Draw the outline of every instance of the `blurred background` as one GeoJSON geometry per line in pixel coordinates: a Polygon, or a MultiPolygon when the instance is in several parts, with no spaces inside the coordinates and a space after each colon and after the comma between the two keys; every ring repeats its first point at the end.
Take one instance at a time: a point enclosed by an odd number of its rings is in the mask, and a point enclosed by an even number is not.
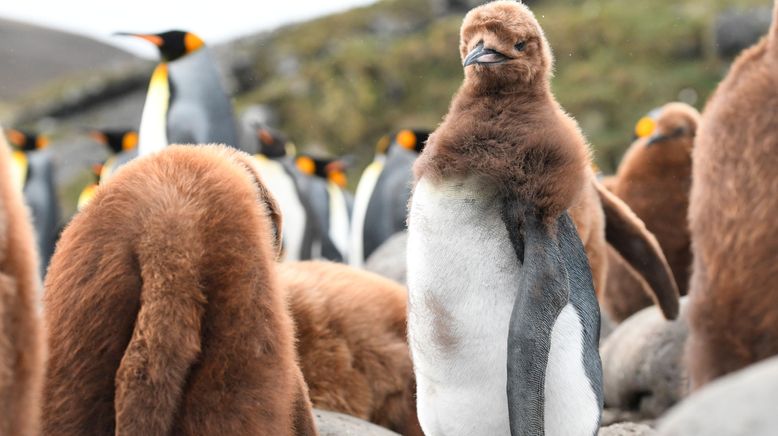
{"type": "MultiPolygon", "coordinates": [[[[40,0],[0,4],[0,124],[40,132],[49,136],[64,219],[74,212],[77,196],[91,177],[88,165],[105,158],[106,151],[82,132],[87,128],[138,128],[151,70],[157,62],[157,52],[149,43],[111,36],[115,31],[158,32],[176,28],[196,32],[215,51],[223,78],[239,117],[248,111],[284,132],[301,149],[340,155],[350,154],[355,157],[349,185],[353,188],[363,168],[371,161],[379,137],[401,128],[435,128],[463,77],[458,51],[458,30],[465,11],[482,2],[463,0],[365,0],[258,2],[227,0],[209,3],[148,1],[116,2],[40,0]]],[[[611,173],[632,140],[635,122],[648,111],[668,101],[682,100],[700,109],[738,51],[754,42],[768,29],[771,12],[770,0],[657,0],[638,2],[619,0],[528,0],[549,39],[557,59],[553,89],[562,106],[577,119],[593,147],[596,162],[605,173],[611,173]]]]}

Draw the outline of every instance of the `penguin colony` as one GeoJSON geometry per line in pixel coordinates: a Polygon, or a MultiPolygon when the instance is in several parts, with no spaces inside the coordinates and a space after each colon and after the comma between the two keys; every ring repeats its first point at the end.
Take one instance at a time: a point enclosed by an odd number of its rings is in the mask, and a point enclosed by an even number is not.
{"type": "MultiPolygon", "coordinates": [[[[691,185],[692,150],[700,115],[693,107],[683,103],[669,103],[640,119],[636,127],[637,138],[623,158],[616,175],[607,181],[608,189],[625,202],[645,224],[648,230],[655,235],[668,261],[682,296],[686,294],[689,273],[691,269],[691,244],[687,220],[689,192],[691,185]]],[[[602,308],[616,321],[620,322],[639,310],[652,304],[645,282],[624,262],[615,250],[609,249],[607,284],[601,299],[602,308]]]]}
{"type": "Polygon", "coordinates": [[[379,142],[375,160],[361,177],[352,211],[342,161],[292,154],[280,132],[257,127],[258,155],[240,153],[232,109],[204,41],[189,31],[135,35],[158,46],[162,60],[152,75],[140,130],[94,132],[94,138],[116,154],[93,171],[97,183],[85,189],[82,209],[63,234],[46,277],[43,307],[47,336],[38,324],[36,301],[40,286],[30,219],[18,193],[36,176],[51,177],[51,170],[37,171],[29,156],[46,143],[23,131],[8,132],[18,149],[13,155],[0,137],[0,320],[0,433],[13,435],[142,434],[318,434],[312,406],[350,414],[407,435],[590,435],[597,434],[603,402],[599,341],[600,305],[618,322],[653,301],[670,320],[678,314],[678,292],[691,294],[686,362],[694,390],[722,375],[778,353],[778,296],[769,285],[775,272],[778,235],[772,218],[778,99],[778,3],[769,35],[739,57],[700,117],[693,108],[672,102],[638,123],[638,137],[615,176],[601,185],[591,172],[589,147],[574,120],[561,109],[550,90],[552,52],[533,13],[520,2],[495,1],[471,10],[462,22],[460,51],[466,78],[436,132],[404,129],[379,142]],[[358,265],[387,238],[405,228],[408,198],[408,288],[351,267],[328,262],[277,262],[322,257],[358,265]],[[169,146],[178,143],[227,145],[169,146]]]}
{"type": "Polygon", "coordinates": [[[774,214],[778,207],[776,167],[778,163],[778,68],[778,2],[775,3],[771,28],[767,36],[739,56],[706,105],[693,154],[693,181],[689,207],[689,216],[694,256],[690,290],[690,336],[686,346],[691,388],[695,389],[720,376],[778,353],[778,289],[774,284],[778,268],[778,228],[774,214]]]}

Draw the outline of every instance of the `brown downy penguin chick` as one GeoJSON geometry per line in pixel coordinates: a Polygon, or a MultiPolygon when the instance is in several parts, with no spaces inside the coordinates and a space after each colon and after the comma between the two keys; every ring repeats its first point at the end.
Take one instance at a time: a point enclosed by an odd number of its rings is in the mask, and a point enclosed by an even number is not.
{"type": "Polygon", "coordinates": [[[277,205],[263,184],[252,157],[224,146],[173,146],[129,163],[98,190],[91,202],[76,216],[63,233],[46,280],[45,315],[50,334],[50,351],[44,390],[43,435],[201,435],[316,435],[311,408],[294,349],[293,324],[274,271],[280,244],[281,219],[277,205]]]}
{"type": "Polygon", "coordinates": [[[778,1],[774,7],[772,25],[767,36],[739,56],[706,105],[693,154],[693,179],[689,208],[689,220],[694,258],[690,289],[690,331],[686,356],[692,390],[718,377],[778,353],[778,287],[774,284],[778,273],[778,223],[776,219],[778,183],[778,69],[778,1]]]}
{"type": "Polygon", "coordinates": [[[618,247],[641,246],[626,254],[632,263],[646,253],[644,264],[666,272],[654,288],[667,317],[677,315],[678,291],[655,239],[642,238],[646,229],[622,202],[597,184],[591,167],[588,146],[575,121],[563,111],[551,93],[552,52],[537,21],[526,5],[510,1],[495,1],[469,11],[462,24],[460,50],[466,77],[443,122],[432,135],[414,167],[416,181],[409,214],[408,265],[409,305],[408,327],[417,385],[418,413],[425,435],[592,434],[597,431],[602,405],[601,369],[598,352],[599,312],[592,284],[605,285],[605,236],[618,247]]]}
{"type": "Polygon", "coordinates": [[[422,435],[416,414],[415,387],[411,360],[406,337],[407,305],[407,291],[403,286],[375,274],[340,264],[327,262],[295,262],[279,264],[280,281],[288,293],[290,310],[296,324],[297,346],[301,366],[314,407],[344,413],[367,420],[405,435],[422,435]]]}
{"type": "MultiPolygon", "coordinates": [[[[628,205],[633,212],[645,223],[647,229],[655,235],[670,266],[681,295],[686,294],[691,266],[690,240],[687,219],[689,190],[691,186],[691,153],[700,116],[697,110],[685,103],[674,102],[652,111],[637,123],[635,131],[637,138],[623,158],[616,175],[603,184],[628,205]]],[[[652,304],[650,291],[645,283],[614,249],[608,249],[608,280],[601,300],[602,306],[615,321],[622,321],[639,310],[652,304]]]]}
{"type": "Polygon", "coordinates": [[[29,214],[23,202],[21,191],[11,176],[13,172],[10,149],[0,129],[0,434],[16,436],[33,436],[39,433],[41,387],[43,380],[44,358],[44,342],[37,310],[37,297],[40,286],[34,237],[29,214]]]}

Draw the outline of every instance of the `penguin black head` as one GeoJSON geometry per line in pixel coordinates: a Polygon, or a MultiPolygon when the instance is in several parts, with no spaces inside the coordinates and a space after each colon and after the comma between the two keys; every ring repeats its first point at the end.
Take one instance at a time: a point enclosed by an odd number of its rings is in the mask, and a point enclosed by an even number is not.
{"type": "Polygon", "coordinates": [[[418,153],[422,152],[429,136],[430,132],[426,130],[421,130],[413,129],[415,130],[406,129],[399,131],[395,136],[394,143],[404,149],[418,153]]]}
{"type": "Polygon", "coordinates": [[[553,66],[553,59],[550,47],[539,24],[528,7],[516,1],[494,1],[472,9],[464,18],[460,34],[460,50],[466,77],[465,83],[479,90],[489,92],[505,91],[509,92],[539,82],[548,82],[553,66]]]}
{"type": "Polygon", "coordinates": [[[43,135],[37,134],[27,131],[13,129],[9,129],[5,132],[10,143],[15,149],[26,152],[30,152],[44,149],[48,146],[49,142],[48,138],[43,135]]]}
{"type": "Polygon", "coordinates": [[[95,130],[90,132],[90,136],[96,141],[109,148],[112,153],[117,154],[124,151],[129,151],[135,149],[138,143],[138,132],[130,129],[118,130],[95,130]]]}
{"type": "MultiPolygon", "coordinates": [[[[700,118],[700,114],[697,110],[685,103],[673,102],[653,110],[647,115],[640,119],[636,125],[635,130],[636,140],[646,147],[651,147],[657,145],[679,145],[680,150],[690,153],[693,145],[694,139],[700,118]]],[[[664,150],[660,153],[667,153],[669,150],[664,150]]]]}
{"type": "Polygon", "coordinates": [[[286,156],[288,143],[287,139],[283,133],[265,126],[260,126],[256,128],[256,133],[259,146],[259,153],[264,155],[269,158],[280,158],[286,156]]]}
{"type": "Polygon", "coordinates": [[[205,45],[202,39],[193,33],[179,30],[173,30],[155,34],[116,33],[119,35],[134,36],[150,42],[158,48],[161,56],[164,61],[169,62],[179,59],[200,49],[205,45]]]}
{"type": "Polygon", "coordinates": [[[307,155],[298,155],[295,159],[295,165],[302,173],[311,176],[316,176],[332,182],[342,188],[346,187],[348,180],[347,181],[346,171],[349,166],[348,159],[328,158],[317,158],[307,155]]]}

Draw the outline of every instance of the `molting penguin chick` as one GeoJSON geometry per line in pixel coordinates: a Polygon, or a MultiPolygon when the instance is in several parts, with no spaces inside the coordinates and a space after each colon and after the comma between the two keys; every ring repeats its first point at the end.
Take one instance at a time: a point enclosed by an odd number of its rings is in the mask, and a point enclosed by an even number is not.
{"type": "Polygon", "coordinates": [[[281,218],[277,205],[264,186],[252,157],[223,146],[174,146],[128,164],[100,188],[91,202],[76,216],[64,232],[47,277],[44,311],[50,331],[43,412],[43,435],[183,434],[219,434],[316,435],[310,404],[295,354],[293,324],[275,271],[280,242],[281,218]]]}
{"type": "Polygon", "coordinates": [[[373,422],[408,436],[422,434],[416,417],[415,388],[406,331],[407,311],[407,291],[403,286],[375,274],[340,264],[328,262],[290,262],[279,264],[280,281],[288,294],[289,307],[296,325],[297,345],[302,370],[310,391],[311,401],[316,408],[341,412],[373,422]]]}
{"type": "Polygon", "coordinates": [[[13,173],[11,151],[0,129],[0,326],[0,423],[0,435],[35,435],[39,433],[40,401],[44,364],[43,331],[37,312],[40,284],[33,231],[29,217],[16,182],[10,177],[13,173]]]}
{"type": "MultiPolygon", "coordinates": [[[[687,218],[689,193],[691,186],[692,148],[700,116],[696,109],[684,103],[669,103],[645,116],[637,123],[635,131],[637,138],[623,158],[616,175],[609,181],[609,189],[629,206],[655,236],[672,270],[681,295],[685,295],[691,266],[691,249],[687,218]]],[[[621,321],[644,307],[651,305],[650,291],[636,273],[612,248],[609,252],[607,285],[601,299],[604,310],[617,321],[621,321]]]]}
{"type": "Polygon", "coordinates": [[[689,207],[689,221],[692,240],[693,270],[690,285],[689,335],[686,358],[692,390],[716,378],[778,353],[778,287],[774,284],[778,271],[778,198],[776,194],[778,187],[778,131],[778,2],[775,2],[771,30],[759,43],[743,52],[737,59],[706,105],[693,153],[693,179],[689,207]]]}
{"type": "Polygon", "coordinates": [[[441,126],[432,135],[414,168],[417,181],[411,202],[408,241],[409,337],[417,383],[418,413],[425,435],[593,435],[597,430],[602,406],[601,367],[598,351],[599,314],[587,258],[567,210],[581,218],[587,239],[604,249],[602,217],[594,187],[587,145],[575,122],[561,110],[550,92],[551,52],[539,24],[526,5],[500,0],[474,9],[467,14],[462,25],[460,49],[466,77],[441,126]],[[599,217],[599,229],[589,222],[599,217]]]}

